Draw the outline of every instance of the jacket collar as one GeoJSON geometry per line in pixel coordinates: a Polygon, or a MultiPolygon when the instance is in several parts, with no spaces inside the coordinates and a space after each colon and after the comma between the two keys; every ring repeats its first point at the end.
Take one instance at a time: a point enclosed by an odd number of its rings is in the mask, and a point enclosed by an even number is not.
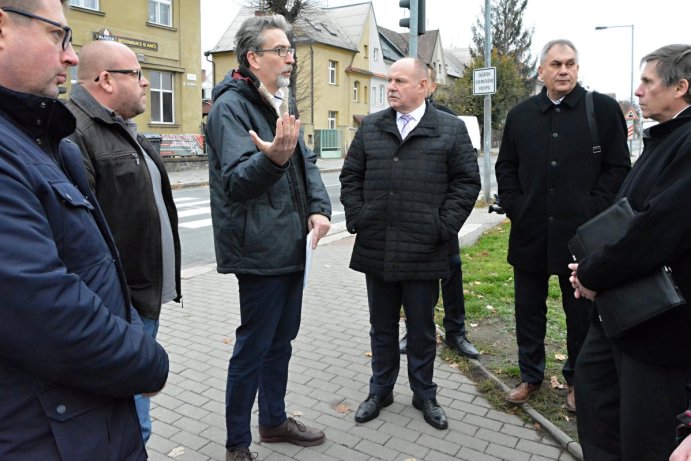
{"type": "Polygon", "coordinates": [[[675,130],[680,126],[687,123],[691,123],[691,106],[689,106],[677,116],[674,118],[658,124],[644,130],[643,135],[644,138],[656,138],[664,136],[675,130]]]}
{"type": "MultiPolygon", "coordinates": [[[[427,101],[424,115],[419,122],[406,138],[407,140],[415,136],[437,136],[437,129],[439,113],[437,109],[427,101]]],[[[390,107],[384,111],[384,116],[374,124],[383,131],[394,133],[400,138],[400,133],[396,121],[397,112],[390,107]]]]}
{"type": "Polygon", "coordinates": [[[61,139],[73,133],[76,127],[75,118],[62,102],[55,98],[50,98],[17,92],[0,86],[0,113],[4,113],[13,123],[34,139],[47,139],[53,144],[57,144],[61,139]]]}
{"type": "Polygon", "coordinates": [[[70,101],[85,112],[90,118],[99,120],[107,124],[117,123],[126,127],[125,122],[122,118],[118,116],[115,112],[99,103],[81,84],[74,84],[70,93],[70,101]]]}
{"type": "MultiPolygon", "coordinates": [[[[579,100],[586,91],[580,84],[576,84],[573,90],[563,98],[560,104],[565,105],[572,109],[575,108],[579,100]]],[[[547,94],[547,88],[543,86],[538,101],[539,107],[541,112],[545,112],[554,107],[554,104],[547,94]]]]}

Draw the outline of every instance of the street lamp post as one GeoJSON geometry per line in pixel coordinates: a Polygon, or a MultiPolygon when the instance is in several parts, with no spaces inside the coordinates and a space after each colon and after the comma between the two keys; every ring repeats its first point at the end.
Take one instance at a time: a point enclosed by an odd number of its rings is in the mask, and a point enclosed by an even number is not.
{"type": "MultiPolygon", "coordinates": [[[[595,27],[595,30],[602,30],[614,28],[631,28],[631,62],[630,97],[630,105],[632,110],[634,106],[633,94],[634,92],[634,24],[628,25],[602,26],[595,27]]],[[[633,155],[633,135],[629,142],[630,155],[633,155]]]]}

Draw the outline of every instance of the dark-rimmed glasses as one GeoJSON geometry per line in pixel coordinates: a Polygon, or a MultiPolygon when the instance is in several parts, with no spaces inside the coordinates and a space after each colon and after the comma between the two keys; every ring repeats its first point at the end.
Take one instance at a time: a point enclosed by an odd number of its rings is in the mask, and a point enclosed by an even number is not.
{"type": "Polygon", "coordinates": [[[295,50],[294,48],[290,48],[278,47],[279,48],[269,49],[259,49],[255,50],[254,49],[255,53],[266,52],[275,52],[278,56],[282,57],[286,57],[288,53],[289,55],[290,53],[293,57],[294,56],[295,50]]]}
{"type": "MultiPolygon", "coordinates": [[[[114,73],[126,74],[131,75],[137,75],[137,80],[141,82],[142,74],[142,70],[140,69],[106,69],[105,72],[114,73]]],[[[100,78],[100,75],[96,77],[94,81],[98,82],[100,78]]]]}
{"type": "Polygon", "coordinates": [[[3,11],[13,13],[33,19],[38,20],[62,29],[62,36],[60,37],[62,40],[62,49],[67,51],[67,48],[72,41],[72,29],[69,27],[49,19],[21,10],[10,7],[0,7],[3,11]]]}

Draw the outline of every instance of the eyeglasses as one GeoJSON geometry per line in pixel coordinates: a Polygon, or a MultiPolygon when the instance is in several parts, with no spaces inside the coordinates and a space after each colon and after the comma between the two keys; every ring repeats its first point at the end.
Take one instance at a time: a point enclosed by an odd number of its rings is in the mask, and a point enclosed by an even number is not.
{"type": "Polygon", "coordinates": [[[255,50],[254,49],[255,53],[266,52],[275,52],[278,56],[282,57],[286,57],[287,55],[288,54],[292,54],[290,55],[294,56],[295,50],[294,48],[290,48],[278,47],[279,48],[269,49],[261,49],[255,50]]]}
{"type": "Polygon", "coordinates": [[[10,7],[0,7],[3,11],[13,13],[33,19],[41,21],[59,28],[62,30],[58,31],[54,31],[57,35],[58,39],[62,39],[62,49],[67,51],[67,48],[72,41],[72,30],[70,27],[63,25],[59,23],[46,18],[29,13],[28,12],[10,7]]]}
{"type": "MultiPolygon", "coordinates": [[[[142,70],[140,69],[106,69],[105,72],[114,73],[133,75],[136,75],[138,81],[141,81],[142,75],[142,70]]],[[[100,78],[100,75],[96,77],[94,81],[98,82],[100,78]]]]}

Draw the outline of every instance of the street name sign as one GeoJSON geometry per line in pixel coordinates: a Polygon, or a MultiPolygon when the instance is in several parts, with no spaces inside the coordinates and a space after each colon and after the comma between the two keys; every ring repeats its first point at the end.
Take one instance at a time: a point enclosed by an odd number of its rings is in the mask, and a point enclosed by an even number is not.
{"type": "Polygon", "coordinates": [[[473,69],[473,95],[481,95],[494,94],[496,91],[496,67],[488,67],[484,68],[473,69]]]}

